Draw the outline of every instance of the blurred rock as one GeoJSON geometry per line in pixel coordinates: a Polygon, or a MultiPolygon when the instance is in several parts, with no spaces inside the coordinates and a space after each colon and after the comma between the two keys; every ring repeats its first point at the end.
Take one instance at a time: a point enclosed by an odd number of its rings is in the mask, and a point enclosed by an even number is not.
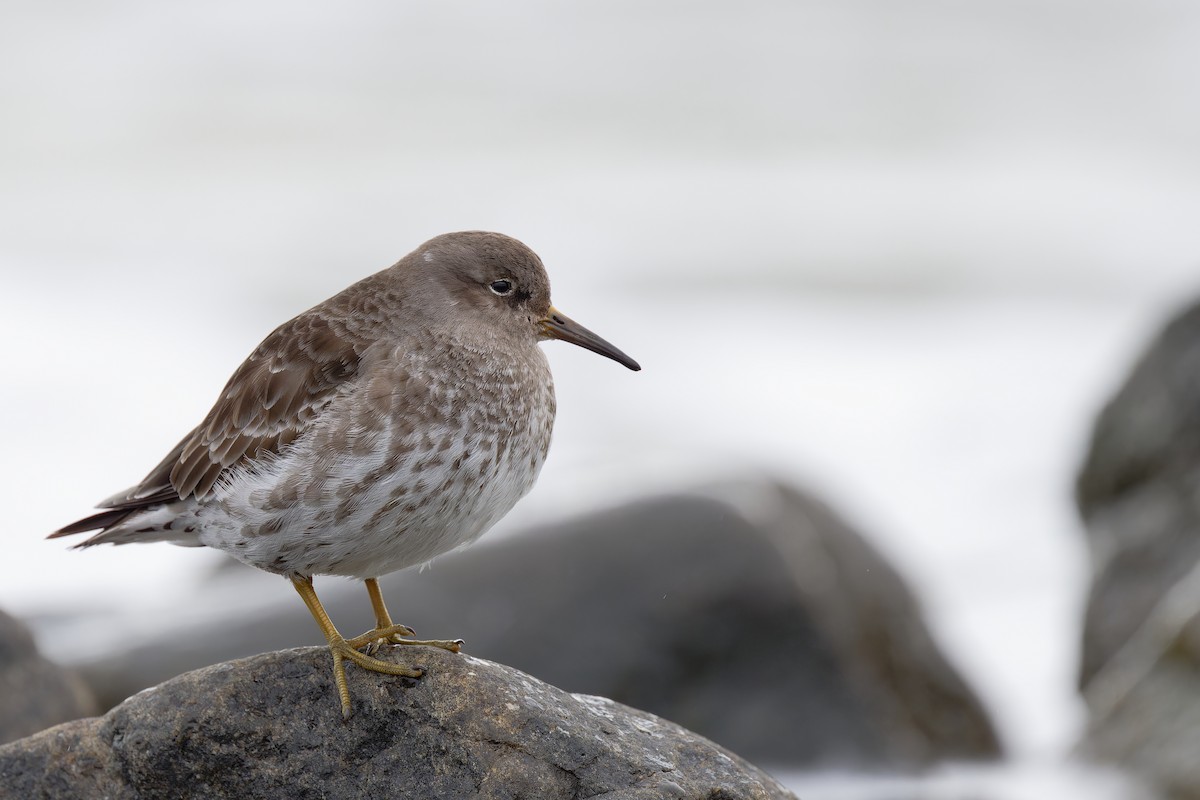
{"type": "Polygon", "coordinates": [[[777,800],[794,797],[771,778],[734,755],[673,724],[601,698],[566,693],[505,666],[429,648],[392,650],[384,658],[414,658],[430,668],[425,678],[415,682],[349,669],[355,716],[343,723],[332,680],[331,660],[325,648],[305,648],[268,654],[191,672],[129,699],[103,717],[71,722],[0,748],[0,796],[28,798],[272,798],[377,797],[396,798],[579,798],[777,800]]]}
{"type": "Polygon", "coordinates": [[[1080,684],[1089,709],[1089,729],[1080,750],[1091,756],[1131,768],[1165,788],[1171,798],[1200,798],[1200,618],[1200,343],[1200,306],[1193,306],[1171,321],[1142,357],[1127,380],[1099,416],[1077,484],[1077,501],[1087,529],[1094,571],[1086,615],[1080,684]]]}
{"type": "Polygon", "coordinates": [[[0,611],[0,744],[24,737],[59,723],[95,714],[97,706],[86,686],[71,671],[58,666],[39,655],[35,642],[29,631],[16,620],[0,611]]]}
{"type": "MultiPolygon", "coordinates": [[[[771,482],[710,490],[708,497],[670,496],[568,521],[497,542],[487,542],[438,560],[429,570],[393,576],[382,583],[393,615],[428,637],[465,637],[470,653],[513,666],[569,690],[606,696],[668,718],[760,762],[796,766],[872,765],[906,768],[944,759],[983,759],[999,754],[996,734],[980,703],[934,645],[912,596],[894,570],[861,538],[816,501],[771,482]]],[[[271,580],[272,595],[292,601],[285,613],[220,621],[87,667],[86,674],[111,697],[119,698],[185,669],[250,652],[321,640],[315,625],[289,587],[271,580]]],[[[335,619],[359,618],[365,630],[370,620],[367,595],[360,585],[323,581],[317,587],[335,619]]]]}
{"type": "Polygon", "coordinates": [[[1200,796],[1200,595],[1200,568],[1172,589],[1168,601],[1154,612],[1122,652],[1100,671],[1084,690],[1090,713],[1088,734],[1080,749],[1086,755],[1131,770],[1157,785],[1172,800],[1197,800],[1200,796]]]}
{"type": "Polygon", "coordinates": [[[1132,374],[1101,412],[1094,426],[1089,450],[1077,481],[1076,498],[1087,528],[1095,570],[1088,604],[1080,682],[1085,686],[1102,666],[1129,640],[1170,587],[1187,574],[1200,556],[1200,342],[1200,306],[1192,307],[1170,322],[1133,369],[1132,374]]]}

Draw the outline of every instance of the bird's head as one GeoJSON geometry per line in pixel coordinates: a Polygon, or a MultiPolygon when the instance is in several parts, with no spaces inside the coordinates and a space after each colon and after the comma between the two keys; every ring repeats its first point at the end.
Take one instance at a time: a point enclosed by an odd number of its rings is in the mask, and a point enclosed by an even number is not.
{"type": "Polygon", "coordinates": [[[413,268],[421,270],[427,289],[419,300],[430,305],[425,311],[461,320],[475,318],[481,328],[505,332],[518,337],[531,336],[537,340],[558,339],[572,343],[612,359],[632,370],[640,370],[638,363],[610,343],[560,312],[551,305],[549,280],[540,258],[524,244],[510,237],[496,233],[472,231],[445,234],[428,241],[410,255],[413,268]]]}

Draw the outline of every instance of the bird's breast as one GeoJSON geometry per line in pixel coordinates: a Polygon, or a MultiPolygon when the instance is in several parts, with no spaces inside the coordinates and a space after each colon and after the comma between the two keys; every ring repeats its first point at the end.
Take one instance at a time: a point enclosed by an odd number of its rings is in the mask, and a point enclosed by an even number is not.
{"type": "Polygon", "coordinates": [[[482,359],[442,357],[437,368],[407,358],[367,376],[354,392],[327,408],[323,422],[274,464],[228,486],[221,503],[236,528],[220,546],[241,559],[271,571],[370,577],[424,562],[479,537],[532,488],[548,451],[555,412],[553,385],[543,354],[534,346],[532,357],[515,358],[507,353],[482,359]]]}

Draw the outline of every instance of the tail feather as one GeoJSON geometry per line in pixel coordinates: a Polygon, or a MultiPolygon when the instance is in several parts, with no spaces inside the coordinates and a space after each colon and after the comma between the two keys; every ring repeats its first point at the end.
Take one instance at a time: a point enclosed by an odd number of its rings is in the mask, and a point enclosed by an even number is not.
{"type": "Polygon", "coordinates": [[[52,539],[97,530],[101,532],[74,546],[80,548],[108,542],[116,544],[137,541],[171,540],[170,536],[148,537],[144,534],[160,532],[153,529],[161,525],[164,529],[162,533],[169,532],[171,516],[154,519],[149,527],[141,524],[141,515],[147,513],[154,517],[154,511],[182,500],[169,482],[170,467],[188,440],[186,437],[159,466],[138,485],[107,499],[99,504],[100,511],[66,526],[50,534],[47,538],[52,539]],[[136,514],[140,519],[130,521],[139,526],[131,532],[121,525],[136,514]]]}
{"type": "Polygon", "coordinates": [[[50,534],[47,538],[52,539],[81,533],[93,530],[104,529],[114,526],[118,524],[134,512],[129,509],[111,509],[102,511],[70,524],[50,534]]]}
{"type": "Polygon", "coordinates": [[[52,539],[95,530],[100,531],[73,547],[85,548],[101,544],[121,544],[165,541],[184,546],[201,546],[195,527],[179,519],[180,512],[187,514],[186,510],[159,503],[138,508],[122,508],[106,509],[64,527],[46,537],[52,539]]]}

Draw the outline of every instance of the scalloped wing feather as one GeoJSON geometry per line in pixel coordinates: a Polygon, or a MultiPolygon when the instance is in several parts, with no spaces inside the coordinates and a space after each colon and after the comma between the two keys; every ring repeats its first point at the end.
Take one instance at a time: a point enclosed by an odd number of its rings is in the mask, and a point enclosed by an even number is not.
{"type": "Polygon", "coordinates": [[[277,452],[300,436],[348,379],[357,374],[361,353],[352,341],[334,329],[325,318],[313,310],[286,323],[269,335],[231,377],[212,409],[198,427],[188,434],[140,484],[105,501],[98,507],[114,509],[134,509],[161,502],[170,502],[194,496],[203,500],[225,473],[235,467],[277,452]]]}
{"type": "Polygon", "coordinates": [[[336,332],[325,318],[313,313],[296,318],[275,331],[234,373],[217,403],[183,446],[170,473],[170,483],[181,498],[204,498],[225,472],[236,465],[278,452],[301,434],[349,378],[357,373],[360,354],[349,340],[336,332]]]}

